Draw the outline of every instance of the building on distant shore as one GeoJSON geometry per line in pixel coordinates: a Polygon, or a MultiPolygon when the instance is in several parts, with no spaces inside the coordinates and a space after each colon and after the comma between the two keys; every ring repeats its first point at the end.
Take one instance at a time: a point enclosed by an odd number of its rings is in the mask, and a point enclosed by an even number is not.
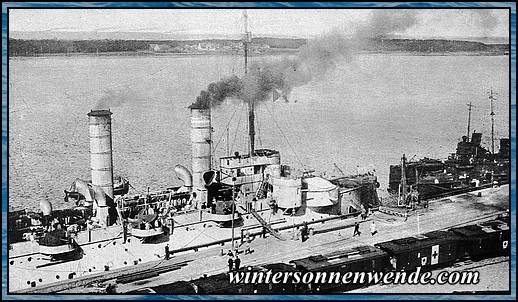
{"type": "Polygon", "coordinates": [[[149,50],[156,52],[167,52],[171,51],[171,46],[166,44],[150,44],[149,50]]]}
{"type": "Polygon", "coordinates": [[[203,43],[199,42],[197,46],[197,50],[214,51],[220,48],[220,45],[217,43],[203,43]]]}

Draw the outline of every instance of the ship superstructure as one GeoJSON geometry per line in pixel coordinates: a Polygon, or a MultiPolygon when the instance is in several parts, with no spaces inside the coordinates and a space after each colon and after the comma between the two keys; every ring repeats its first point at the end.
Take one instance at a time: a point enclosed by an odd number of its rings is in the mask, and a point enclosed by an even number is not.
{"type": "Polygon", "coordinates": [[[500,138],[500,144],[499,151],[495,154],[494,121],[493,102],[495,98],[495,92],[491,89],[489,96],[491,104],[491,151],[482,146],[482,133],[474,131],[470,134],[471,122],[471,113],[473,105],[469,102],[467,134],[457,143],[456,152],[449,155],[447,159],[442,160],[438,159],[425,158],[415,161],[409,160],[403,154],[400,165],[390,165],[389,186],[388,191],[399,198],[399,204],[408,206],[412,203],[411,199],[420,200],[431,199],[497,185],[508,184],[510,180],[509,165],[510,151],[509,138],[500,138]]]}
{"type": "MultiPolygon", "coordinates": [[[[237,248],[236,239],[245,232],[268,232],[282,240],[287,239],[275,229],[293,229],[293,233],[299,228],[331,219],[339,219],[355,215],[379,205],[376,189],[379,185],[374,173],[326,179],[308,172],[300,176],[290,175],[290,167],[281,163],[281,154],[277,150],[255,147],[255,100],[248,98],[248,153],[237,153],[219,158],[219,167],[213,167],[213,134],[211,109],[191,106],[190,128],[192,164],[190,169],[180,164],[174,168],[183,185],[155,190],[143,190],[137,194],[128,194],[129,183],[123,177],[114,182],[112,150],[112,111],[105,109],[88,112],[90,140],[91,181],[76,179],[65,193],[65,201],[76,204],[67,210],[53,211],[50,203],[45,203],[40,212],[21,211],[9,214],[9,289],[13,291],[103,272],[165,258],[170,253],[178,253],[231,242],[231,249],[237,248]],[[165,244],[168,251],[164,254],[165,244]]],[[[245,36],[243,40],[246,73],[248,64],[248,47],[251,35],[247,28],[247,16],[245,11],[245,36]]]]}

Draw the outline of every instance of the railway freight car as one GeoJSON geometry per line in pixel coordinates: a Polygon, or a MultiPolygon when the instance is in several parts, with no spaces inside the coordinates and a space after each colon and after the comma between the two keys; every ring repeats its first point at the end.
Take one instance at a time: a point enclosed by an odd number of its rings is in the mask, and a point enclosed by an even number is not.
{"type": "Polygon", "coordinates": [[[307,283],[306,288],[299,287],[299,291],[316,293],[335,292],[342,292],[369,285],[365,283],[355,282],[344,283],[341,279],[337,282],[332,277],[331,272],[339,272],[343,277],[346,272],[374,272],[385,271],[388,265],[389,257],[387,253],[377,248],[370,246],[359,246],[351,249],[343,250],[321,255],[310,256],[305,258],[289,261],[294,264],[296,269],[303,273],[308,272],[312,272],[315,277],[320,275],[319,281],[315,280],[311,283],[307,283]],[[327,282],[321,282],[322,278],[327,278],[327,282]]]}
{"type": "Polygon", "coordinates": [[[256,275],[256,279],[252,279],[254,275],[250,274],[250,280],[254,282],[241,282],[231,283],[229,273],[222,273],[210,276],[206,276],[190,281],[180,281],[131,291],[127,294],[138,293],[156,293],[179,294],[239,294],[262,293],[297,293],[297,285],[293,283],[291,277],[284,282],[279,283],[269,282],[265,282],[267,272],[271,270],[271,276],[277,272],[291,272],[295,271],[292,265],[281,263],[273,263],[259,266],[247,267],[242,268],[235,273],[263,273],[256,275]]]}
{"type": "Polygon", "coordinates": [[[248,267],[241,268],[237,273],[250,273],[250,278],[251,282],[239,282],[231,283],[229,273],[223,273],[208,277],[190,281],[196,289],[198,293],[215,294],[270,293],[294,293],[296,290],[291,279],[284,283],[265,282],[267,274],[270,270],[272,275],[278,272],[293,272],[294,270],[293,266],[282,263],[275,263],[258,266],[248,267]],[[255,281],[253,278],[254,274],[256,277],[255,281]]]}
{"type": "Polygon", "coordinates": [[[410,271],[414,270],[418,267],[427,270],[453,263],[458,259],[458,244],[461,237],[453,232],[443,231],[434,231],[424,234],[375,244],[375,246],[389,254],[391,258],[390,261],[392,269],[399,271],[410,271]]]}
{"type": "Polygon", "coordinates": [[[503,255],[509,255],[510,232],[509,227],[506,223],[500,220],[494,220],[483,223],[450,229],[450,231],[460,236],[459,253],[459,257],[469,257],[475,259],[487,258],[487,257],[503,255]]]}

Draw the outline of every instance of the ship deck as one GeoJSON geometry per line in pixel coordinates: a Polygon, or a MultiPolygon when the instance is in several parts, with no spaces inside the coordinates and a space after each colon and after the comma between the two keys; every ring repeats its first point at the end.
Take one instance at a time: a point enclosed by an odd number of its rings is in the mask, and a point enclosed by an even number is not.
{"type": "MultiPolygon", "coordinates": [[[[117,284],[117,292],[122,293],[137,289],[183,280],[199,279],[204,274],[210,275],[228,271],[226,253],[230,247],[230,242],[223,242],[219,245],[176,253],[168,260],[163,259],[164,247],[169,241],[151,246],[133,242],[123,245],[116,241],[115,246],[103,254],[103,248],[94,247],[91,251],[99,255],[94,259],[113,259],[114,253],[120,255],[118,262],[130,257],[133,261],[119,268],[105,272],[101,271],[67,280],[40,285],[32,288],[24,283],[27,278],[34,278],[25,266],[10,265],[9,272],[10,292],[15,290],[12,282],[22,282],[22,286],[18,283],[19,293],[43,293],[48,292],[71,293],[85,293],[96,292],[96,288],[92,284],[104,284],[125,278],[134,277],[139,280],[117,284]],[[158,272],[145,278],[137,278],[139,274],[144,275],[150,268],[158,272]]],[[[354,222],[360,221],[361,217],[331,220],[308,225],[315,231],[304,244],[300,239],[280,241],[272,236],[256,236],[251,243],[252,253],[247,255],[243,253],[245,245],[240,246],[240,257],[244,266],[278,262],[283,262],[316,254],[325,253],[361,245],[369,245],[388,240],[415,235],[418,228],[417,214],[411,213],[407,221],[402,217],[376,212],[360,223],[360,229],[362,236],[352,238],[354,222]],[[379,233],[373,236],[369,233],[369,224],[374,220],[379,233]]],[[[487,189],[441,199],[431,202],[428,208],[420,211],[419,222],[419,229],[421,233],[493,219],[504,212],[509,206],[509,186],[503,186],[496,189],[487,189]],[[477,196],[480,191],[481,197],[477,196]]],[[[209,238],[228,230],[215,227],[206,227],[204,231],[194,229],[189,231],[182,228],[176,229],[171,239],[195,240],[202,237],[209,238]],[[187,239],[179,232],[191,232],[187,239]]],[[[93,264],[83,262],[67,263],[46,269],[54,270],[59,267],[71,269],[73,265],[82,265],[83,271],[93,264]]],[[[292,239],[293,231],[289,228],[279,233],[287,239],[292,239]]],[[[46,268],[38,268],[39,272],[46,268]]]]}

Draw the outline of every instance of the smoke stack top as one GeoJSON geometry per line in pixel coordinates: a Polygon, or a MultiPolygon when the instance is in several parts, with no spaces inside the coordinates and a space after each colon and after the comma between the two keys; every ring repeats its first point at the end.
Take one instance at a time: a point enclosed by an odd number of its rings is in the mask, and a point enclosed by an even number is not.
{"type": "Polygon", "coordinates": [[[112,114],[112,112],[108,109],[104,110],[105,109],[101,110],[90,110],[92,111],[88,113],[88,116],[111,116],[112,114]]]}

